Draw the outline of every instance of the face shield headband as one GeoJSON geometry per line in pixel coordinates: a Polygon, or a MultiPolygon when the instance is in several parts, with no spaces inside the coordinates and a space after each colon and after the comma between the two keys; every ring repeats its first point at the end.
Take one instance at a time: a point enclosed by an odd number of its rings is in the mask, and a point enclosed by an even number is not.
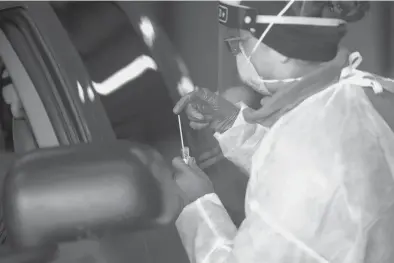
{"type": "Polygon", "coordinates": [[[338,44],[346,32],[346,22],[340,19],[290,16],[287,14],[293,1],[288,2],[286,6],[281,6],[279,15],[275,9],[279,3],[274,1],[262,2],[251,1],[249,6],[239,5],[219,2],[219,22],[227,27],[234,29],[241,29],[251,32],[253,36],[278,52],[290,58],[316,62],[324,62],[332,60],[336,56],[338,49],[338,44]],[[260,5],[259,9],[262,14],[252,5],[260,5]],[[263,12],[261,10],[262,6],[266,8],[263,12]]]}

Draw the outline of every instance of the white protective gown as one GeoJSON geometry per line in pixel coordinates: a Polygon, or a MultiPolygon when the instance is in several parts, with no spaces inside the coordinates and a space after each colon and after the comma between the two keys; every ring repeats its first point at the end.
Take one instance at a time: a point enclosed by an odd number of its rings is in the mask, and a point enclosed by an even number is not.
{"type": "Polygon", "coordinates": [[[376,77],[354,69],[354,64],[342,70],[341,78],[327,88],[308,98],[295,108],[284,115],[269,129],[257,124],[250,124],[245,121],[241,112],[232,128],[220,135],[216,136],[226,157],[249,172],[250,176],[245,203],[246,217],[239,229],[235,227],[216,194],[208,194],[184,208],[176,223],[181,239],[192,263],[394,263],[394,179],[394,133],[371,104],[362,87],[371,86],[377,94],[386,88],[393,90],[393,84],[389,80],[376,77]]]}

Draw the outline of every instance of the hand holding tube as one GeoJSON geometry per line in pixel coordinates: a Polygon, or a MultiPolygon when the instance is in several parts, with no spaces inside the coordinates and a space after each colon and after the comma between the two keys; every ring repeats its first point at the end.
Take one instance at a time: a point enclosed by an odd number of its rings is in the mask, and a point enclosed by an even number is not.
{"type": "Polygon", "coordinates": [[[172,164],[175,171],[175,180],[180,190],[180,195],[183,200],[185,206],[193,202],[207,194],[214,193],[213,183],[211,182],[209,178],[197,165],[193,157],[187,165],[181,158],[177,157],[173,159],[172,164]]]}

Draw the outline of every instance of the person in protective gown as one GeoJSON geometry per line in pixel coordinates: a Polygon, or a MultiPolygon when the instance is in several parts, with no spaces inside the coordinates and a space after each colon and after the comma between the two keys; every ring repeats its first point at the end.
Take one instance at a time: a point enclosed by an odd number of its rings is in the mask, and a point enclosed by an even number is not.
{"type": "Polygon", "coordinates": [[[237,230],[217,195],[209,179],[193,160],[187,165],[178,158],[172,162],[177,171],[175,178],[186,204],[175,223],[183,244],[192,263],[382,263],[394,263],[394,251],[392,247],[394,240],[394,114],[394,81],[357,69],[362,57],[358,52],[350,53],[338,44],[346,32],[346,23],[360,20],[369,7],[368,2],[349,1],[345,2],[279,1],[254,1],[237,4],[220,2],[219,7],[219,21],[230,28],[238,28],[240,33],[228,41],[236,57],[240,77],[247,85],[265,96],[260,109],[252,110],[241,102],[235,105],[205,88],[197,88],[183,97],[174,108],[174,113],[186,112],[194,129],[212,128],[225,157],[243,169],[249,176],[245,202],[246,217],[237,230]]]}

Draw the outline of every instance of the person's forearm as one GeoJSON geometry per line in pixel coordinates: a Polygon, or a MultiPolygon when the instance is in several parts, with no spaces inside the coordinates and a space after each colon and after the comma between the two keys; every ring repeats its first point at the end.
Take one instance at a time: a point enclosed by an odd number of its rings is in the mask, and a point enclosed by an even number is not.
{"type": "Polygon", "coordinates": [[[221,259],[225,259],[232,250],[232,242],[237,232],[236,228],[224,207],[216,194],[208,194],[185,207],[181,214],[176,222],[176,226],[183,244],[191,262],[199,263],[212,262],[222,262],[221,259]]]}
{"type": "Polygon", "coordinates": [[[249,175],[252,161],[252,157],[254,153],[259,146],[261,141],[264,137],[268,129],[259,124],[255,123],[250,123],[246,122],[243,116],[243,110],[248,107],[245,105],[241,105],[241,110],[237,118],[232,127],[222,134],[216,133],[215,137],[218,141],[222,150],[224,156],[235,164],[241,168],[249,175]]]}

